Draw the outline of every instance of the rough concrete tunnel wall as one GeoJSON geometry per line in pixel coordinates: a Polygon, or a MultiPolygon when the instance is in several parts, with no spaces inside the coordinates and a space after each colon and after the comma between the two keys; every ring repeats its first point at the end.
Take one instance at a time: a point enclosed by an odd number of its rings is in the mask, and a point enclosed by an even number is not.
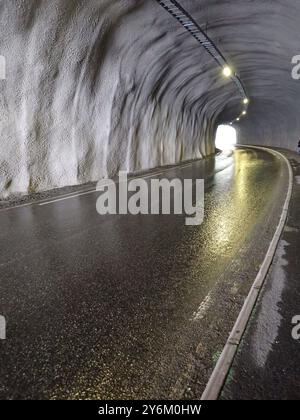
{"type": "Polygon", "coordinates": [[[287,104],[283,95],[282,100],[283,104],[265,103],[260,104],[256,102],[256,107],[251,112],[251,119],[246,119],[236,126],[238,143],[254,145],[273,146],[271,147],[287,148],[296,151],[298,143],[300,139],[300,116],[297,111],[298,107],[296,97],[294,104],[287,104]]]}
{"type": "MultiPolygon", "coordinates": [[[[120,170],[134,171],[206,156],[214,152],[214,136],[217,125],[233,118],[241,111],[239,96],[234,84],[220,77],[220,70],[214,61],[178,23],[153,0],[2,0],[0,4],[0,54],[6,58],[6,80],[0,80],[0,195],[5,197],[18,192],[24,193],[83,183],[113,175],[120,170]]],[[[195,18],[231,61],[245,83],[252,100],[247,123],[242,127],[251,143],[273,142],[276,125],[277,115],[284,111],[280,127],[282,133],[292,120],[294,132],[298,130],[298,111],[295,107],[300,84],[290,78],[290,60],[299,47],[298,22],[300,15],[300,4],[296,1],[241,1],[181,0],[182,4],[195,18]],[[260,101],[265,101],[273,119],[264,118],[254,109],[256,97],[260,101]],[[256,132],[249,130],[254,121],[256,132]]],[[[293,140],[286,134],[276,138],[275,144],[293,147],[293,140]]]]}

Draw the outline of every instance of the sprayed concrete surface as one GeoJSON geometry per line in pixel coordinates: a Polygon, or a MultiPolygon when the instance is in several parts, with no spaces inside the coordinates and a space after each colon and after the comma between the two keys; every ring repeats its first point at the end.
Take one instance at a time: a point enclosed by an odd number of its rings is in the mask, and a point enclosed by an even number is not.
{"type": "MultiPolygon", "coordinates": [[[[223,78],[215,62],[177,22],[153,0],[2,0],[0,4],[0,54],[6,58],[6,80],[0,80],[0,197],[7,198],[19,193],[25,194],[94,181],[108,175],[113,176],[121,169],[131,172],[203,157],[214,153],[214,138],[217,125],[232,120],[242,111],[240,100],[235,84],[223,78]]],[[[182,4],[214,41],[243,80],[251,100],[248,117],[237,126],[244,143],[279,145],[295,149],[299,135],[299,110],[300,82],[291,78],[291,58],[299,52],[300,36],[299,28],[300,4],[297,0],[248,1],[240,0],[215,1],[207,0],[181,0],[182,4]]]]}

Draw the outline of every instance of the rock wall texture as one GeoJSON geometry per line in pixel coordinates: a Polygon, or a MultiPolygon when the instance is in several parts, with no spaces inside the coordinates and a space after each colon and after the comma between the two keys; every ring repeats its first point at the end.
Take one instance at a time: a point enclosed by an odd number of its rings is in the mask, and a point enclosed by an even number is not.
{"type": "MultiPolygon", "coordinates": [[[[214,61],[176,21],[153,0],[0,0],[0,54],[6,58],[6,80],[0,80],[0,196],[38,191],[97,180],[103,177],[114,175],[119,169],[134,171],[206,156],[214,152],[214,138],[217,125],[232,119],[241,111],[240,99],[234,84],[222,77],[214,61]]],[[[238,72],[245,84],[251,98],[248,117],[239,126],[240,141],[294,147],[296,138],[300,137],[298,110],[300,82],[291,79],[291,57],[300,52],[300,35],[298,25],[300,17],[300,2],[296,0],[218,0],[181,0],[181,4],[188,10],[216,43],[238,72]]]]}

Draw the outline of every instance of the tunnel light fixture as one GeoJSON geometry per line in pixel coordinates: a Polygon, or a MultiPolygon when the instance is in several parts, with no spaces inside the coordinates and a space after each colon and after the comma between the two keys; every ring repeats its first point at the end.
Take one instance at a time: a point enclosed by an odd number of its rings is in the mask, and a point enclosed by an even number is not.
{"type": "Polygon", "coordinates": [[[236,120],[236,121],[240,121],[240,120],[239,116],[236,120]]]}
{"type": "Polygon", "coordinates": [[[243,104],[247,105],[248,103],[249,105],[249,99],[248,98],[244,98],[243,100],[243,104]]]}
{"type": "Polygon", "coordinates": [[[226,77],[231,77],[233,75],[233,71],[232,70],[229,66],[225,66],[223,69],[223,75],[226,77]]]}
{"type": "Polygon", "coordinates": [[[246,115],[248,113],[244,110],[242,113],[242,115],[246,115]]]}
{"type": "Polygon", "coordinates": [[[185,9],[183,8],[178,0],[155,0],[186,29],[190,34],[213,58],[222,71],[222,76],[226,78],[231,78],[231,80],[236,86],[239,92],[241,101],[248,98],[247,93],[242,81],[233,68],[228,63],[226,59],[214,42],[185,9]]]}

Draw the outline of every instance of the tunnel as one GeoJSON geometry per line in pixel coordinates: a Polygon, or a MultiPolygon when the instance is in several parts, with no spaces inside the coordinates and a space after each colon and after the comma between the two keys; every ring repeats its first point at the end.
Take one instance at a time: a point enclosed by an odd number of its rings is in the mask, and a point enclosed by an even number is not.
{"type": "MultiPolygon", "coordinates": [[[[300,384],[295,367],[299,361],[299,280],[300,120],[300,2],[296,0],[14,0],[0,2],[0,248],[0,352],[3,362],[0,368],[0,399],[192,400],[223,399],[300,399],[300,384]],[[174,215],[157,206],[146,208],[154,186],[164,188],[173,179],[167,198],[174,200],[174,215]],[[188,192],[177,200],[176,184],[181,194],[189,182],[198,189],[188,206],[205,220],[188,227],[179,211],[187,210],[188,192]],[[102,210],[95,194],[107,189],[118,197],[106,196],[106,207],[102,210]],[[121,202],[128,195],[135,210],[131,212],[121,202]],[[121,187],[129,182],[128,191],[121,187]]],[[[102,414],[110,414],[107,405],[102,414]]]]}
{"type": "MultiPolygon", "coordinates": [[[[217,125],[233,122],[242,112],[241,98],[235,84],[222,76],[222,70],[210,54],[156,1],[56,1],[15,1],[1,4],[1,55],[6,58],[7,81],[1,84],[1,196],[7,197],[13,194],[35,192],[93,181],[115,174],[120,169],[132,172],[204,157],[215,153],[214,141],[217,125]]],[[[247,117],[234,123],[239,135],[238,141],[247,144],[257,144],[296,149],[299,136],[298,115],[298,102],[300,83],[292,78],[292,58],[298,51],[298,22],[300,7],[296,1],[273,1],[270,11],[270,2],[252,1],[185,1],[181,4],[222,52],[247,89],[250,101],[247,117]]]]}

